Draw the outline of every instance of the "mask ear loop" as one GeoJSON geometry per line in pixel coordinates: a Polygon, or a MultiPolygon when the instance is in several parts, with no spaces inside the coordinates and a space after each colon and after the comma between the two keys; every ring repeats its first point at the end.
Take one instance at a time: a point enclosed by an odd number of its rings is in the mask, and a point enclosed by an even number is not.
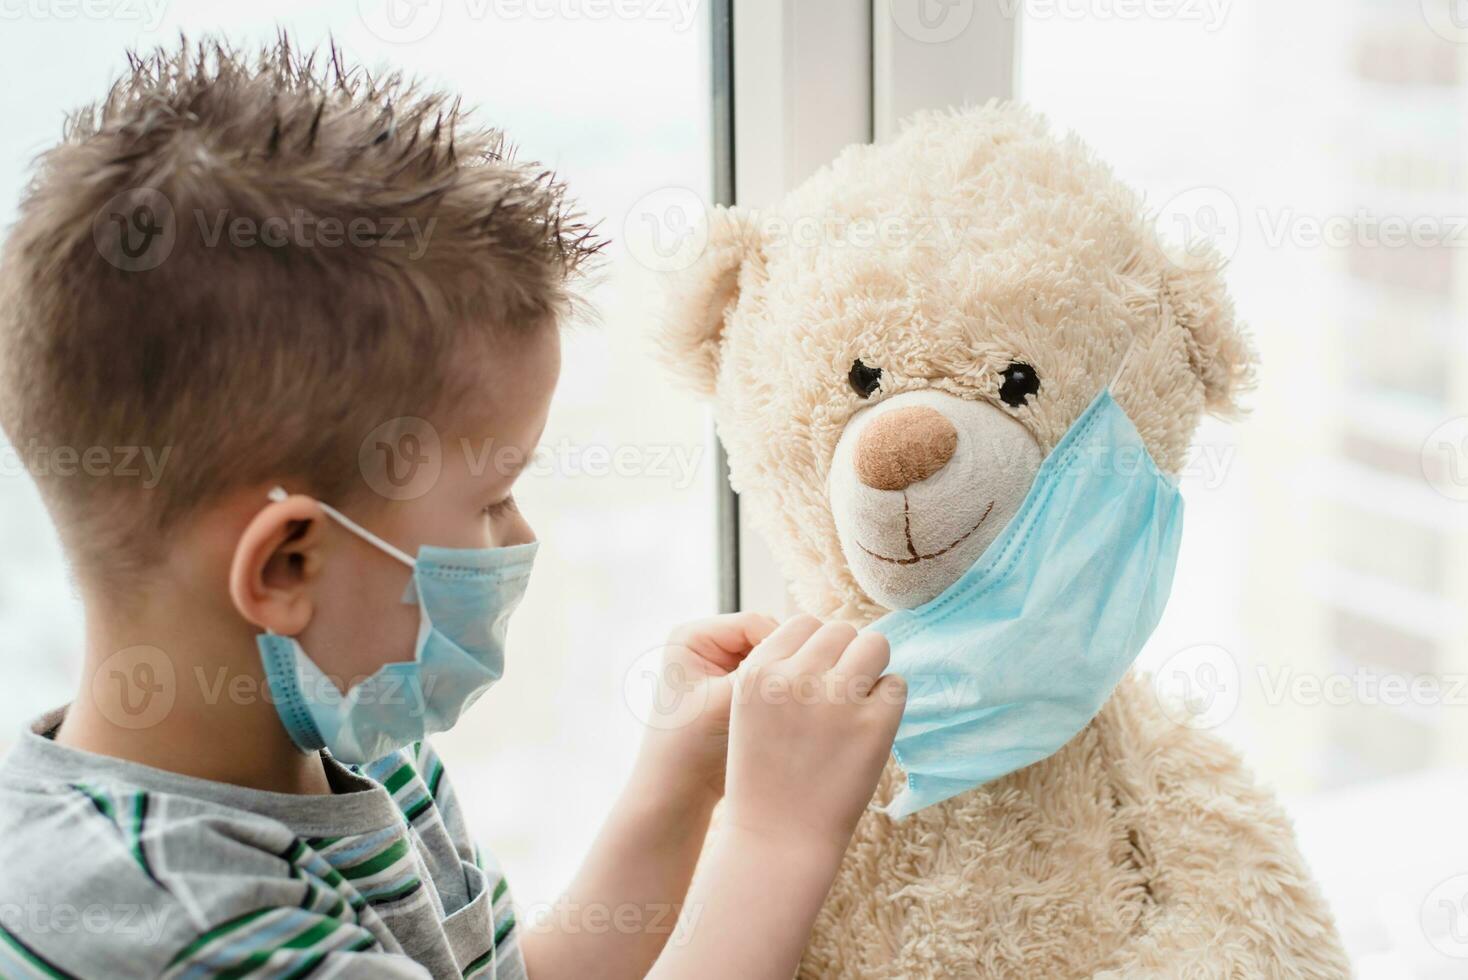
{"type": "Polygon", "coordinates": [[[1122,373],[1132,361],[1132,352],[1136,350],[1136,337],[1132,337],[1132,342],[1126,344],[1126,354],[1122,354],[1122,364],[1117,365],[1116,374],[1111,375],[1111,381],[1106,386],[1115,389],[1117,381],[1122,380],[1122,373]]]}
{"type": "MultiPolygon", "coordinates": [[[[403,551],[350,519],[330,505],[318,500],[316,504],[326,513],[347,530],[411,568],[417,567],[415,559],[403,551]]],[[[284,489],[278,486],[269,491],[268,498],[276,503],[286,499],[288,495],[284,489]]]]}
{"type": "Polygon", "coordinates": [[[1124,372],[1128,366],[1137,345],[1137,338],[1133,337],[1125,351],[1119,365],[1107,385],[1107,389],[1115,393],[1116,387],[1124,372]]]}

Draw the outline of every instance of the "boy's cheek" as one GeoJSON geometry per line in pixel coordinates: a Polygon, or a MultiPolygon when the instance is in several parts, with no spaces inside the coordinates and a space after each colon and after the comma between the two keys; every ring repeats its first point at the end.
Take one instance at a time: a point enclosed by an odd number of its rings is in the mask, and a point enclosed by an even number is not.
{"type": "Polygon", "coordinates": [[[421,612],[416,602],[403,603],[405,583],[382,575],[374,588],[365,588],[370,583],[363,582],[356,588],[322,589],[310,622],[298,638],[306,652],[323,672],[344,687],[376,672],[383,664],[413,659],[421,612]]]}

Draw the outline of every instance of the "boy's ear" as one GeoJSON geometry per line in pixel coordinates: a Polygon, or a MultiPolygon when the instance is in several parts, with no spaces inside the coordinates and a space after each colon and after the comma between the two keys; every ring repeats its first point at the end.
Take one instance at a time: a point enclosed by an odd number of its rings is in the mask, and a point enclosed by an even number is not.
{"type": "Polygon", "coordinates": [[[325,515],[309,496],[295,495],[268,502],[251,520],[238,540],[231,562],[229,582],[230,598],[243,619],[257,626],[285,636],[296,635],[307,626],[314,610],[309,585],[319,573],[325,515]]]}
{"type": "Polygon", "coordinates": [[[743,209],[718,207],[707,218],[708,237],[706,246],[693,265],[672,275],[657,336],[662,359],[672,372],[701,395],[712,396],[715,392],[726,316],[738,299],[741,274],[750,260],[759,256],[761,246],[754,214],[743,209]]]}

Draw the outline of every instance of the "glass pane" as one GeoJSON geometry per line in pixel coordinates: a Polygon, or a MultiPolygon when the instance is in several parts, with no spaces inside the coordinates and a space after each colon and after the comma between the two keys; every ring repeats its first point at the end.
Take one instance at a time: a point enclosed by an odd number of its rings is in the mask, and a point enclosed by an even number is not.
{"type": "MultiPolygon", "coordinates": [[[[1352,0],[1346,3],[1240,1],[1232,4],[1025,4],[1019,95],[1086,140],[1150,201],[1164,233],[1208,238],[1232,259],[1228,278],[1242,318],[1250,324],[1264,363],[1250,416],[1239,424],[1205,421],[1186,481],[1190,524],[1167,618],[1143,657],[1146,664],[1206,663],[1234,708],[1218,712],[1218,732],[1243,747],[1249,763],[1284,799],[1363,976],[1457,976],[1431,909],[1443,882],[1468,870],[1468,849],[1460,832],[1467,750],[1468,556],[1463,534],[1468,506],[1468,346],[1464,343],[1465,137],[1467,33],[1446,0],[1352,0]]],[[[1465,878],[1446,888],[1462,899],[1465,878]]]]}
{"type": "MultiPolygon", "coordinates": [[[[657,275],[617,243],[640,198],[671,186],[707,201],[711,194],[708,28],[703,4],[617,4],[569,4],[396,4],[396,19],[383,20],[381,5],[353,0],[314,5],[258,0],[252,3],[106,4],[145,18],[9,17],[0,36],[0,61],[15,84],[0,90],[8,137],[0,158],[0,221],[9,224],[32,156],[59,137],[63,112],[101,95],[129,45],[150,47],[216,30],[241,44],[268,41],[283,24],[306,46],[334,37],[355,62],[403,68],[463,94],[484,120],[506,128],[527,157],[555,167],[613,243],[601,281],[586,293],[596,319],[566,332],[561,388],[538,460],[516,494],[543,542],[529,594],[514,623],[507,675],[454,732],[438,740],[481,843],[500,858],[525,905],[550,900],[567,882],[631,761],[640,728],[624,694],[623,678],[639,655],[658,646],[674,622],[716,610],[713,454],[707,444],[707,422],[652,364],[647,343],[657,275]],[[155,7],[164,14],[156,24],[145,20],[155,7]]],[[[0,745],[11,739],[23,720],[70,698],[80,662],[82,622],[55,541],[25,470],[26,455],[6,446],[0,478],[0,635],[9,683],[0,684],[0,745]]]]}

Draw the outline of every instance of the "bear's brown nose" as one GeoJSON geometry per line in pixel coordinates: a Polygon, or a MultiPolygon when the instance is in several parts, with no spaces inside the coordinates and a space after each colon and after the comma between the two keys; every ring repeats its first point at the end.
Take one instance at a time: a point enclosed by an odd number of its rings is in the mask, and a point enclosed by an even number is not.
{"type": "Polygon", "coordinates": [[[878,490],[901,490],[936,473],[948,463],[957,448],[958,432],[942,413],[928,406],[912,406],[892,410],[882,414],[865,427],[858,440],[854,461],[856,473],[863,484],[878,490]]]}

